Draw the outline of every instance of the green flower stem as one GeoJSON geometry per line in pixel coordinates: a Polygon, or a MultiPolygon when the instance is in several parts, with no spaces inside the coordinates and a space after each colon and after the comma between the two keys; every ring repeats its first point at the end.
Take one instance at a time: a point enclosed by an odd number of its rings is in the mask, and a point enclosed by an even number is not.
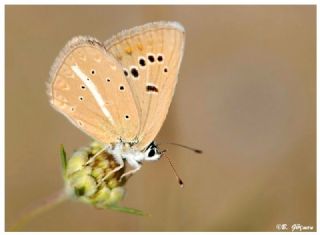
{"type": "Polygon", "coordinates": [[[36,217],[45,212],[57,206],[62,203],[68,199],[68,197],[64,190],[62,190],[54,194],[39,204],[27,211],[18,219],[14,225],[9,228],[9,231],[17,231],[24,225],[36,217]]]}

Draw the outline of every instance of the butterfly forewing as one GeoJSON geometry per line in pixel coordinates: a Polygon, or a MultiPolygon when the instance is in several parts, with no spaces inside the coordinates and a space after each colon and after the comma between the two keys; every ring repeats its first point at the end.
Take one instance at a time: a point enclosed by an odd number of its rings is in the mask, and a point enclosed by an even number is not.
{"type": "Polygon", "coordinates": [[[124,141],[132,141],[137,135],[139,128],[139,118],[137,109],[128,83],[123,74],[122,68],[113,56],[109,55],[101,44],[95,39],[83,37],[79,37],[70,41],[56,60],[56,62],[51,72],[51,82],[49,85],[49,93],[51,96],[51,103],[55,108],[69,118],[72,123],[92,137],[103,143],[113,143],[119,140],[120,136],[124,141]]]}
{"type": "Polygon", "coordinates": [[[122,66],[126,77],[132,91],[135,101],[136,101],[140,119],[140,128],[138,136],[140,142],[136,146],[141,149],[148,145],[155,137],[159,131],[166,117],[174,92],[183,51],[185,37],[183,28],[179,23],[165,22],[158,22],[149,24],[124,31],[117,35],[105,43],[106,50],[114,56],[122,66]]]}

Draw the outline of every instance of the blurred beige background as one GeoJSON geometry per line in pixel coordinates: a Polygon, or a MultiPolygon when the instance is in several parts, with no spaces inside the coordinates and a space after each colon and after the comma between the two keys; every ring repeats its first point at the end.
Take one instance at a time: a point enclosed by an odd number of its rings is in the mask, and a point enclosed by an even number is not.
{"type": "Polygon", "coordinates": [[[176,93],[166,121],[158,137],[159,142],[173,141],[204,149],[204,155],[196,155],[191,152],[171,146],[169,154],[185,183],[185,189],[179,188],[166,160],[153,163],[146,163],[140,172],[131,178],[127,186],[127,195],[122,205],[141,209],[152,214],[152,217],[138,217],[106,210],[99,210],[77,202],[68,201],[36,218],[21,229],[25,231],[276,231],[275,225],[280,223],[316,226],[316,10],[316,6],[5,6],[6,106],[6,149],[5,164],[6,228],[13,224],[24,209],[48,196],[63,187],[58,150],[62,142],[69,153],[74,149],[89,143],[89,138],[50,107],[45,87],[49,70],[55,58],[68,40],[77,35],[91,35],[103,41],[121,30],[152,21],[163,20],[173,20],[181,22],[186,29],[187,41],[176,93]]]}

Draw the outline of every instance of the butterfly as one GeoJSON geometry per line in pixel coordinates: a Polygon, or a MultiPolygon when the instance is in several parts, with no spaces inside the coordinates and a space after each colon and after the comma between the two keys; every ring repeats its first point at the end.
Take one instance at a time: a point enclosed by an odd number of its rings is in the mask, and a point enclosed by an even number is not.
{"type": "Polygon", "coordinates": [[[133,168],[122,175],[120,179],[138,171],[141,167],[142,161],[151,161],[158,160],[163,154],[154,141],[166,117],[177,83],[180,64],[183,56],[185,39],[185,30],[179,22],[154,22],[122,31],[103,43],[93,37],[85,36],[78,36],[69,41],[57,57],[50,71],[50,80],[48,84],[48,92],[52,106],[70,120],[74,125],[94,139],[106,145],[102,150],[112,154],[119,165],[103,178],[105,179],[123,167],[125,160],[133,168]]]}

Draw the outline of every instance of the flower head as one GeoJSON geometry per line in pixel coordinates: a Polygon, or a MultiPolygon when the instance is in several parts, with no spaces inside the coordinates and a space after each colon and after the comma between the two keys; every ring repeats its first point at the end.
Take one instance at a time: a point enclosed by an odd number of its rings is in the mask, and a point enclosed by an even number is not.
{"type": "Polygon", "coordinates": [[[95,206],[99,208],[104,208],[116,204],[123,199],[125,192],[124,185],[126,182],[124,178],[121,182],[119,177],[125,172],[125,167],[104,179],[106,175],[118,166],[113,157],[105,151],[99,152],[104,146],[97,142],[93,142],[90,146],[81,148],[74,152],[70,158],[66,161],[64,174],[67,194],[76,199],[95,206]]]}

